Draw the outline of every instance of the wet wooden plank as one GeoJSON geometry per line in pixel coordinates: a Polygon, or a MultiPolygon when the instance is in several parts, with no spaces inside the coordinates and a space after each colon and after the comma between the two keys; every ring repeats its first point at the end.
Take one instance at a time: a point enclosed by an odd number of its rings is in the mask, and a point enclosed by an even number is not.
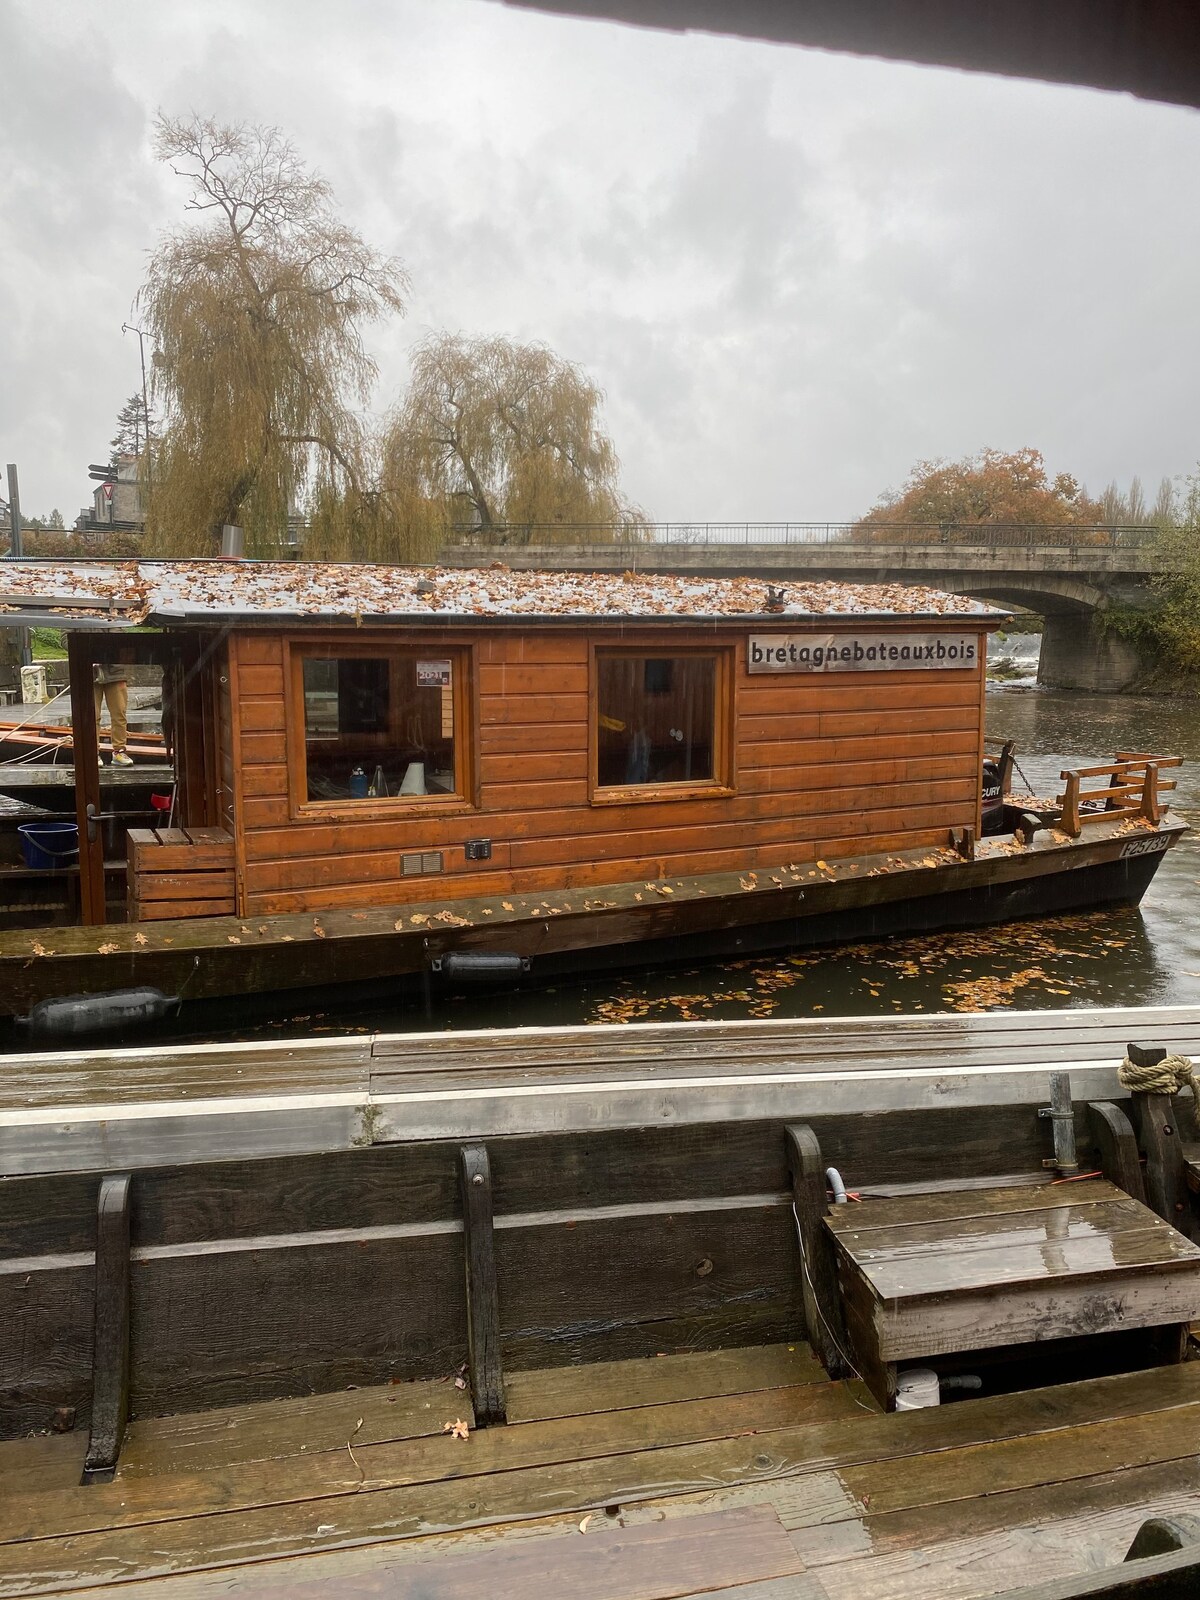
{"type": "Polygon", "coordinates": [[[473,1425],[469,1394],[457,1390],[449,1377],[435,1381],[417,1381],[342,1390],[132,1422],[128,1427],[120,1464],[120,1480],[164,1475],[180,1477],[242,1465],[341,1450],[441,1434],[447,1411],[453,1409],[473,1425]]]}
{"type": "Polygon", "coordinates": [[[961,1498],[950,1492],[947,1497],[877,1514],[870,1508],[845,1514],[844,1522],[819,1525],[805,1522],[803,1507],[798,1515],[780,1498],[781,1516],[806,1564],[817,1567],[845,1559],[851,1554],[887,1554],[926,1549],[950,1538],[972,1541],[1022,1525],[1065,1523],[1076,1517],[1102,1517],[1116,1510],[1139,1520],[1144,1515],[1185,1511],[1194,1506],[1200,1490],[1200,1460],[1190,1455],[1139,1465],[1132,1463],[1120,1468],[1027,1487],[1009,1487],[961,1498]],[[850,1526],[861,1528],[861,1537],[852,1545],[837,1537],[837,1529],[850,1526]]]}
{"type": "Polygon", "coordinates": [[[1148,1516],[1184,1511],[1195,1506],[1182,1494],[1169,1494],[1161,1499],[1103,1509],[1084,1506],[1061,1518],[1033,1514],[1026,1523],[1008,1526],[989,1534],[957,1537],[952,1517],[946,1520],[942,1538],[923,1547],[887,1552],[817,1567],[816,1572],[830,1600],[860,1600],[863,1595],[886,1595],[889,1600],[966,1600],[1003,1593],[1005,1600],[1082,1600],[1088,1596],[1108,1596],[1110,1600],[1143,1594],[1182,1599],[1195,1593],[1195,1565],[1200,1559],[1200,1551],[1183,1552],[1177,1564],[1194,1570],[1181,1588],[1116,1588],[1112,1585],[1134,1581],[1135,1571],[1124,1567],[1124,1556],[1141,1522],[1148,1516]]]}
{"type": "MultiPolygon", "coordinates": [[[[345,1496],[374,1496],[404,1487],[421,1488],[434,1499],[450,1481],[506,1479],[528,1470],[540,1471],[603,1458],[620,1472],[618,1458],[629,1457],[644,1463],[660,1451],[734,1439],[788,1437],[829,1427],[831,1420],[860,1414],[852,1396],[840,1385],[803,1385],[796,1388],[665,1404],[651,1408],[481,1430],[464,1443],[444,1433],[376,1444],[364,1443],[353,1432],[332,1450],[304,1452],[181,1474],[123,1475],[107,1489],[47,1491],[30,1497],[15,1492],[0,1508],[0,1543],[11,1545],[52,1536],[97,1534],[106,1529],[131,1529],[189,1521],[206,1513],[219,1515],[308,1504],[322,1522],[327,1501],[332,1518],[345,1496]]],[[[458,1393],[451,1387],[445,1392],[442,1425],[461,1415],[458,1393]]]]}
{"type": "Polygon", "coordinates": [[[888,1462],[842,1468],[845,1487],[873,1517],[918,1506],[943,1505],[984,1496],[1089,1478],[1100,1473],[1190,1459],[1200,1445],[1200,1406],[1184,1406],[1171,1411],[1079,1424],[1062,1431],[1053,1430],[1016,1439],[980,1443],[906,1459],[900,1469],[888,1462]]]}
{"type": "MultiPolygon", "coordinates": [[[[157,1513],[177,1520],[147,1524],[145,1537],[131,1528],[69,1538],[60,1552],[53,1537],[21,1551],[23,1565],[56,1582],[73,1573],[126,1574],[271,1553],[362,1536],[393,1537],[526,1515],[535,1505],[541,1514],[620,1502],[652,1493],[685,1494],[732,1484],[786,1477],[794,1511],[806,1495],[813,1515],[828,1505],[828,1468],[890,1458],[898,1460],[995,1439],[1046,1433],[1061,1439],[1074,1424],[1139,1415],[1154,1407],[1161,1418],[1159,1437],[1170,1437],[1182,1405],[1193,1420],[1200,1405],[1200,1374],[1177,1368],[884,1418],[855,1414],[726,1440],[646,1450],[637,1436],[637,1413],[602,1420],[575,1437],[574,1451],[567,1450],[561,1425],[525,1425],[474,1435],[467,1447],[445,1440],[428,1442],[440,1473],[467,1474],[460,1482],[387,1490],[376,1489],[374,1469],[358,1450],[361,1476],[342,1449],[315,1464],[325,1474],[342,1470],[354,1487],[322,1501],[293,1501],[261,1511],[197,1517],[192,1515],[211,1473],[188,1475],[157,1513]],[[630,1455],[579,1462],[580,1441],[602,1446],[622,1436],[633,1446],[630,1455]],[[511,1470],[522,1454],[542,1455],[547,1441],[556,1442],[561,1465],[511,1470]]],[[[39,1496],[24,1512],[43,1519],[46,1532],[68,1526],[68,1507],[79,1507],[93,1523],[102,1507],[112,1522],[139,1492],[163,1499],[154,1480],[132,1480],[58,1497],[39,1496]]],[[[679,1407],[670,1418],[657,1406],[644,1416],[663,1440],[689,1410],[679,1407]]],[[[10,1535],[20,1508],[4,1508],[10,1535]]],[[[392,1450],[412,1470],[411,1449],[392,1450]]],[[[829,1394],[829,1386],[805,1386],[816,1395],[829,1394]]],[[[280,1485],[259,1470],[277,1497],[280,1485]]],[[[738,1408],[725,1408],[725,1426],[738,1408]]]]}
{"type": "Polygon", "coordinates": [[[1081,1326],[1097,1332],[1165,1327],[1186,1322],[1194,1316],[1198,1290],[1194,1273],[1172,1270],[1168,1277],[1135,1276],[1077,1280],[1048,1278],[1039,1286],[1006,1293],[1001,1315],[996,1315],[995,1290],[987,1289],[946,1298],[934,1331],[915,1320],[885,1315],[881,1322],[882,1345],[889,1360],[896,1362],[934,1355],[997,1348],[1068,1337],[1081,1326]]]}
{"type": "Polygon", "coordinates": [[[616,1526],[602,1516],[592,1522],[585,1542],[574,1523],[552,1528],[517,1526],[481,1541],[424,1540],[259,1563],[233,1571],[225,1569],[92,1590],[98,1596],[121,1596],[131,1600],[204,1600],[213,1595],[394,1596],[401,1600],[483,1600],[520,1593],[607,1600],[692,1600],[693,1595],[719,1593],[731,1600],[825,1600],[823,1591],[802,1573],[793,1548],[780,1540],[771,1506],[749,1506],[631,1527],[616,1526]],[[756,1579],[747,1574],[773,1567],[788,1576],[756,1579]],[[703,1589],[680,1590],[683,1582],[703,1585],[703,1589]],[[725,1520],[736,1515],[748,1519],[740,1525],[725,1520]],[[748,1523],[749,1516],[757,1519],[761,1532],[748,1523]]]}
{"type": "MultiPolygon", "coordinates": [[[[893,1202],[889,1199],[864,1202],[855,1213],[871,1226],[859,1228],[838,1228],[838,1246],[857,1261],[874,1262],[911,1258],[915,1263],[941,1249],[967,1253],[1005,1248],[1019,1242],[1079,1237],[1100,1232],[1123,1241],[1129,1235],[1150,1234],[1153,1239],[1167,1239],[1171,1232],[1146,1207],[1115,1190],[1082,1204],[1073,1202],[1071,1186],[1054,1191],[1056,1198],[1043,1207],[946,1216],[931,1222],[912,1221],[892,1226],[885,1217],[893,1202]]],[[[946,1194],[901,1198],[902,1205],[924,1198],[940,1203],[952,1198],[946,1194]]],[[[961,1210],[969,1213],[973,1202],[969,1194],[958,1195],[961,1210]]]]}
{"type": "Polygon", "coordinates": [[[110,1105],[178,1098],[239,1097],[284,1091],[299,1093],[358,1087],[365,1094],[368,1086],[369,1040],[351,1038],[273,1045],[158,1046],[121,1052],[99,1051],[56,1052],[7,1057],[0,1078],[0,1109],[110,1105]]]}
{"type": "Polygon", "coordinates": [[[1067,1184],[1049,1182],[1015,1187],[1001,1187],[964,1192],[957,1190],[889,1197],[885,1202],[868,1202],[831,1209],[826,1224],[836,1235],[865,1233],[874,1228],[892,1229],[976,1218],[984,1219],[1028,1211],[1039,1212],[1069,1204],[1078,1206],[1121,1199],[1111,1183],[1104,1179],[1079,1179],[1067,1184]]]}
{"type": "MultiPolygon", "coordinates": [[[[1176,1275],[1191,1274],[1200,1279],[1200,1252],[1179,1234],[1172,1237],[1156,1228],[1126,1229],[1113,1236],[1088,1234],[1084,1223],[1076,1233],[1063,1232],[1061,1239],[1049,1230],[1038,1240],[1023,1240],[1010,1234],[1005,1238],[969,1248],[946,1243],[945,1254],[918,1254],[918,1247],[880,1255],[862,1265],[877,1295],[888,1301],[906,1301],[947,1293],[1040,1284],[1050,1279],[1176,1275]]],[[[929,1240],[929,1252],[938,1250],[936,1238],[929,1240]]],[[[1200,1316],[1200,1286],[1195,1315],[1200,1316]]]]}
{"type": "Polygon", "coordinates": [[[88,1441],[86,1428],[71,1431],[41,1433],[26,1437],[0,1441],[0,1501],[17,1492],[28,1494],[47,1489],[60,1489],[78,1486],[88,1441]]]}
{"type": "Polygon", "coordinates": [[[511,1423],[655,1405],[686,1399],[699,1399],[824,1382],[825,1372],[806,1344],[797,1343],[683,1354],[510,1373],[505,1381],[511,1423]]]}
{"type": "Polygon", "coordinates": [[[571,1596],[573,1600],[676,1600],[702,1588],[706,1592],[745,1593],[744,1585],[802,1572],[802,1566],[772,1507],[744,1508],[628,1529],[603,1528],[585,1541],[561,1537],[532,1539],[494,1548],[485,1555],[451,1555],[387,1571],[330,1581],[300,1579],[290,1591],[300,1600],[337,1595],[353,1600],[387,1596],[389,1600],[491,1600],[496,1594],[571,1596]]]}

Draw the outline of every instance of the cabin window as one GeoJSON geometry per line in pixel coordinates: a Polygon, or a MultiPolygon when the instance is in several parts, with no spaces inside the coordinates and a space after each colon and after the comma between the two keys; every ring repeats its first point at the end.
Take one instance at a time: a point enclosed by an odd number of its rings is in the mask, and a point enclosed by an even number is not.
{"type": "Polygon", "coordinates": [[[723,652],[678,654],[597,650],[595,660],[594,788],[599,792],[666,790],[674,792],[725,785],[728,778],[721,737],[727,666],[723,652]]]}
{"type": "Polygon", "coordinates": [[[309,803],[376,804],[390,800],[417,802],[464,795],[459,704],[464,659],[458,651],[366,649],[352,652],[331,647],[327,650],[308,648],[292,651],[303,715],[304,771],[301,798],[309,803]]]}

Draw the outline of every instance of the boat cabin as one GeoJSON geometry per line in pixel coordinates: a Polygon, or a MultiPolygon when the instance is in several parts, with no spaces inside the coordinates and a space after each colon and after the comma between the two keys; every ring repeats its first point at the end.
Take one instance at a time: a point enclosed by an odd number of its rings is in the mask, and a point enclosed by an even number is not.
{"type": "MultiPolygon", "coordinates": [[[[69,651],[73,777],[20,751],[4,765],[0,792],[44,813],[70,812],[78,825],[78,918],[87,923],[236,913],[243,917],[573,888],[722,871],[754,873],[848,855],[946,845],[951,830],[980,830],[985,640],[1004,615],[976,601],[923,588],[729,579],[297,564],[6,562],[0,622],[62,628],[69,651]],[[125,766],[109,763],[111,711],[96,680],[114,669],[148,682],[163,740],[125,766]]],[[[8,866],[20,873],[10,824],[8,866]]]]}

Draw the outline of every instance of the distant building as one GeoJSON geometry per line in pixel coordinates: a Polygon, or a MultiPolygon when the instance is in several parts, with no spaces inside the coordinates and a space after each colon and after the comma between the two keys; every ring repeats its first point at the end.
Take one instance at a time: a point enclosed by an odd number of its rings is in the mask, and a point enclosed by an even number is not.
{"type": "Polygon", "coordinates": [[[140,533],[144,531],[145,516],[140,475],[140,458],[129,453],[116,457],[115,480],[95,484],[92,507],[83,507],[75,523],[75,529],[86,532],[120,531],[140,533]]]}

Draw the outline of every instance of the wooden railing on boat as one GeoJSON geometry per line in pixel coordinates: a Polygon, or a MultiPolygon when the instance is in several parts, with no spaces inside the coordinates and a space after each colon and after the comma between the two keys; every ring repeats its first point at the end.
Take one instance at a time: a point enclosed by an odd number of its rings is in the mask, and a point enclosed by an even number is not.
{"type": "Polygon", "coordinates": [[[1084,825],[1098,821],[1113,822],[1114,816],[1142,819],[1157,826],[1168,809],[1160,796],[1176,788],[1175,779],[1162,780],[1161,770],[1182,766],[1182,757],[1140,753],[1120,752],[1113,763],[1063,771],[1059,776],[1066,786],[1056,800],[1061,809],[1060,827],[1072,837],[1079,837],[1084,825]],[[1104,780],[1097,787],[1084,787],[1091,780],[1104,780]]]}

